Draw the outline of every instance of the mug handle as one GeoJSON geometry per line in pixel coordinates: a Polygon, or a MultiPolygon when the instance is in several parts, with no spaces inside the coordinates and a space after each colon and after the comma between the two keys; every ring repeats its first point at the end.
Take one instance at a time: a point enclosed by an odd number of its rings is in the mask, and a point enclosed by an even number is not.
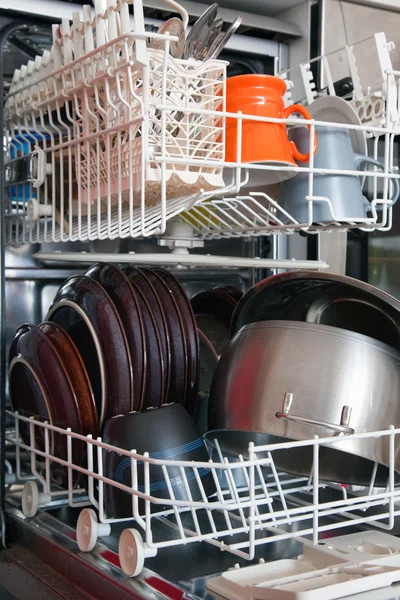
{"type": "MultiPolygon", "coordinates": [[[[287,118],[293,113],[297,113],[301,114],[304,118],[308,120],[313,120],[309,113],[305,107],[299,104],[295,104],[288,107],[284,110],[284,117],[287,118]]],[[[308,162],[310,154],[308,153],[304,154],[299,151],[294,141],[290,141],[291,149],[292,154],[295,159],[300,162],[308,162]]],[[[317,144],[317,137],[314,129],[314,154],[316,153],[318,145],[317,144]]],[[[307,125],[307,126],[310,131],[310,125],[307,125]]]]}
{"type": "MultiPolygon", "coordinates": [[[[355,154],[357,169],[358,169],[362,163],[369,163],[376,166],[381,168],[383,170],[385,169],[384,165],[379,161],[367,156],[363,155],[355,154]]],[[[392,179],[393,191],[392,197],[390,200],[393,206],[397,202],[400,192],[400,188],[398,179],[392,179]]],[[[388,170],[388,173],[393,174],[392,170],[388,170]]]]}

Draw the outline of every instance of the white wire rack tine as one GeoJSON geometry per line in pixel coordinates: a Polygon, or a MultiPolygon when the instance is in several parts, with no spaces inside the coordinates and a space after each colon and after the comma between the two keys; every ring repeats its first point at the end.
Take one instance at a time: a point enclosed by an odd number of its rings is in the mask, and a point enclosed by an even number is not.
{"type": "MultiPolygon", "coordinates": [[[[230,484],[231,496],[232,494],[232,499],[236,501],[236,503],[240,505],[240,499],[234,479],[232,472],[232,470],[226,470],[230,484]]],[[[243,509],[239,506],[239,514],[241,518],[242,524],[244,526],[246,526],[247,520],[244,513],[243,509]]],[[[229,461],[225,456],[224,460],[225,464],[229,465],[229,461]]]]}
{"type": "MultiPolygon", "coordinates": [[[[214,461],[210,461],[211,471],[216,489],[218,499],[221,504],[226,504],[224,498],[222,491],[214,465],[214,461]]],[[[233,529],[227,509],[223,509],[223,513],[226,524],[229,531],[232,532],[233,529]]]]}
{"type": "Polygon", "coordinates": [[[16,459],[16,472],[17,480],[21,480],[22,478],[21,467],[21,457],[20,442],[19,419],[18,413],[17,410],[14,414],[15,434],[16,459]]]}
{"type": "Polygon", "coordinates": [[[50,450],[49,435],[49,431],[46,427],[46,429],[44,429],[45,443],[45,452],[46,456],[45,461],[45,481],[46,483],[44,491],[46,493],[51,490],[51,485],[50,462],[50,454],[51,456],[50,450]]]}
{"type": "MultiPolygon", "coordinates": [[[[150,465],[146,459],[143,464],[144,470],[144,491],[146,496],[145,501],[145,527],[146,543],[151,546],[153,539],[151,527],[151,501],[148,499],[151,495],[150,465]]],[[[147,459],[149,458],[149,452],[144,452],[144,458],[147,459]]]]}
{"type": "MultiPolygon", "coordinates": [[[[99,521],[102,523],[106,521],[106,515],[104,505],[104,485],[102,479],[98,479],[98,501],[99,521]]],[[[97,445],[97,469],[98,473],[102,478],[103,474],[103,451],[101,447],[97,445]]],[[[101,441],[101,437],[97,437],[97,441],[101,441]]]]}
{"type": "Polygon", "coordinates": [[[376,480],[377,470],[378,472],[379,463],[375,462],[373,466],[370,482],[368,493],[368,495],[371,495],[373,493],[374,485],[376,480]]]}
{"type": "MultiPolygon", "coordinates": [[[[185,469],[182,465],[179,469],[184,486],[188,501],[189,506],[193,501],[192,496],[188,482],[185,469]]],[[[196,511],[193,507],[190,508],[196,532],[200,536],[201,532],[197,516],[196,511]]]]}
{"type": "Polygon", "coordinates": [[[73,480],[73,470],[72,447],[72,438],[68,433],[72,432],[71,428],[67,428],[67,458],[68,466],[67,470],[68,482],[68,497],[69,505],[73,507],[73,487],[74,489],[73,480]]]}
{"type": "Polygon", "coordinates": [[[395,439],[394,426],[390,425],[391,434],[389,437],[389,494],[389,521],[388,526],[391,530],[394,526],[394,514],[395,506],[394,502],[395,500],[392,494],[395,489],[395,439]]]}
{"type": "MultiPolygon", "coordinates": [[[[143,12],[143,8],[141,0],[133,0],[134,22],[135,32],[142,34],[145,32],[144,17],[143,12]]],[[[135,42],[136,50],[136,60],[144,66],[148,64],[148,56],[146,50],[146,42],[144,37],[142,38],[138,37],[135,42]]]]}
{"type": "MultiPolygon", "coordinates": [[[[145,523],[139,512],[139,500],[137,494],[132,494],[132,513],[134,518],[143,529],[145,528],[145,523]]],[[[131,480],[132,490],[137,491],[138,489],[138,478],[137,459],[131,456],[131,480]]],[[[136,454],[136,450],[134,449],[130,452],[136,454]]]]}
{"type": "Polygon", "coordinates": [[[273,475],[274,479],[279,495],[280,500],[285,511],[289,511],[287,506],[285,497],[280,481],[275,465],[272,454],[271,452],[267,452],[267,455],[271,462],[270,461],[270,465],[273,475]]]}
{"type": "Polygon", "coordinates": [[[327,56],[323,56],[322,61],[324,72],[324,79],[326,76],[326,81],[324,81],[325,84],[329,91],[329,95],[333,96],[337,95],[336,94],[332,77],[328,58],[327,56]]]}
{"type": "MultiPolygon", "coordinates": [[[[266,499],[267,500],[266,504],[268,505],[268,509],[271,514],[272,518],[272,520],[275,520],[273,508],[272,503],[273,502],[269,495],[268,488],[265,481],[265,475],[263,472],[260,464],[256,464],[256,469],[259,480],[266,499]]],[[[255,451],[254,455],[256,460],[258,459],[257,453],[255,451]]]]}
{"type": "Polygon", "coordinates": [[[87,449],[87,454],[88,476],[88,495],[90,503],[98,509],[98,504],[97,500],[94,495],[94,483],[93,472],[94,466],[93,453],[94,447],[92,442],[93,438],[90,433],[87,437],[86,445],[87,449]]]}
{"type": "MultiPolygon", "coordinates": [[[[202,499],[205,504],[208,504],[208,501],[201,478],[198,471],[198,468],[194,467],[193,466],[193,470],[201,495],[202,499]]],[[[207,507],[206,509],[206,513],[213,533],[217,533],[217,530],[213,516],[213,514],[211,508],[207,507]]]]}
{"type": "Polygon", "coordinates": [[[35,449],[36,451],[35,442],[35,428],[34,419],[32,416],[30,419],[29,425],[30,445],[29,443],[30,449],[30,450],[31,471],[36,477],[39,475],[36,468],[36,454],[35,449]]]}
{"type": "Polygon", "coordinates": [[[250,559],[253,559],[255,554],[255,519],[254,521],[255,513],[255,468],[254,447],[254,443],[250,442],[248,449],[250,465],[249,466],[249,494],[250,506],[249,513],[250,517],[249,521],[249,555],[250,559]]]}
{"type": "MultiPolygon", "coordinates": [[[[217,438],[213,438],[213,442],[217,452],[218,456],[220,462],[223,463],[225,462],[225,459],[223,455],[217,438]]],[[[230,492],[230,493],[233,498],[233,491],[231,487],[231,483],[228,476],[228,471],[224,469],[223,468],[222,472],[224,476],[230,492]]]]}
{"type": "MultiPolygon", "coordinates": [[[[245,465],[243,465],[241,469],[246,482],[247,488],[247,490],[249,490],[250,482],[249,475],[247,469],[245,465]]],[[[238,456],[239,462],[243,463],[244,461],[244,459],[242,455],[241,454],[238,456]]],[[[257,515],[259,514],[259,510],[257,504],[255,507],[255,514],[257,515]]],[[[259,521],[260,523],[262,522],[260,521],[259,521]]]]}
{"type": "Polygon", "coordinates": [[[319,532],[319,518],[318,513],[319,491],[319,443],[318,436],[313,436],[316,441],[313,446],[313,463],[314,467],[313,496],[313,540],[314,545],[318,544],[319,532]]]}
{"type": "Polygon", "coordinates": [[[312,463],[310,471],[310,475],[309,476],[307,485],[310,486],[312,485],[314,470],[314,463],[312,463]]]}
{"type": "MultiPolygon", "coordinates": [[[[186,539],[185,531],[182,522],[178,508],[175,506],[173,506],[173,510],[176,522],[179,532],[181,539],[184,540],[186,539]]],[[[175,496],[169,475],[168,470],[166,465],[162,465],[162,469],[165,479],[168,491],[171,498],[173,501],[175,498],[175,496]]]]}

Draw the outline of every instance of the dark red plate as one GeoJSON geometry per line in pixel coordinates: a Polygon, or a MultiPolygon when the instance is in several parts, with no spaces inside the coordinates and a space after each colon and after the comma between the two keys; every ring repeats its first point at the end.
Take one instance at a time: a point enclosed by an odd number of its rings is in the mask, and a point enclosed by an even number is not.
{"type": "Polygon", "coordinates": [[[47,319],[57,323],[69,334],[80,353],[86,367],[95,397],[101,428],[104,420],[119,414],[127,414],[131,408],[133,389],[132,367],[126,338],[120,318],[114,305],[109,296],[99,283],[86,276],[72,276],[60,287],[47,314],[47,319]]]}
{"type": "MultiPolygon", "coordinates": [[[[51,408],[49,399],[46,395],[45,389],[36,370],[19,354],[17,346],[19,337],[23,334],[26,326],[22,326],[17,331],[11,346],[9,356],[9,389],[10,401],[12,410],[17,411],[23,416],[28,418],[33,416],[37,420],[42,422],[46,421],[50,422],[50,414],[51,408]]],[[[34,432],[35,445],[41,451],[45,451],[45,438],[44,429],[39,427],[35,427],[34,432]]],[[[19,425],[19,432],[25,444],[30,445],[30,425],[20,420],[19,425]]],[[[50,433],[50,440],[51,444],[50,451],[54,454],[54,436],[50,433]]]]}
{"type": "Polygon", "coordinates": [[[230,331],[232,316],[237,305],[237,300],[221,289],[211,289],[200,292],[191,298],[191,304],[195,315],[198,328],[204,333],[211,343],[219,357],[225,351],[231,338],[230,331]]]}
{"type": "Polygon", "coordinates": [[[123,326],[126,336],[132,364],[133,376],[133,402],[131,406],[131,410],[139,410],[144,402],[146,383],[146,376],[147,360],[146,353],[145,332],[139,303],[133,287],[125,273],[116,265],[111,264],[94,264],[84,275],[90,277],[99,283],[109,295],[117,310],[123,326]]]}
{"type": "Polygon", "coordinates": [[[137,270],[131,267],[125,267],[124,271],[128,277],[134,289],[140,308],[144,324],[146,347],[147,362],[146,383],[146,388],[143,402],[139,409],[144,409],[150,407],[157,407],[162,404],[165,392],[165,359],[159,333],[152,308],[149,303],[143,284],[144,276],[139,274],[137,270]]]}
{"type": "Polygon", "coordinates": [[[83,433],[85,435],[91,434],[95,439],[99,434],[99,420],[94,397],[90,381],[83,361],[75,345],[70,337],[63,329],[53,322],[45,322],[39,325],[39,329],[43,332],[52,343],[64,367],[70,378],[73,389],[77,398],[83,433]]]}
{"type": "Polygon", "coordinates": [[[195,409],[197,396],[199,376],[199,342],[197,332],[196,320],[188,297],[184,289],[178,279],[168,271],[162,268],[158,268],[153,271],[158,274],[167,285],[170,292],[174,297],[180,313],[184,329],[187,353],[186,362],[187,366],[185,407],[192,416],[195,409]]]}
{"type": "Polygon", "coordinates": [[[151,283],[144,273],[139,269],[134,269],[128,266],[130,275],[129,275],[131,282],[141,289],[148,302],[158,331],[161,347],[162,355],[164,359],[164,386],[162,400],[161,404],[165,402],[169,394],[169,390],[171,375],[171,347],[164,308],[158,296],[151,283]]]}
{"type": "Polygon", "coordinates": [[[142,268],[141,271],[146,277],[153,287],[164,310],[166,327],[169,335],[171,354],[171,378],[168,396],[164,400],[165,404],[174,402],[184,404],[186,399],[186,370],[187,372],[186,357],[187,353],[184,332],[184,328],[177,304],[174,296],[159,274],[150,269],[142,268]]]}
{"type": "MultiPolygon", "coordinates": [[[[19,412],[25,416],[34,416],[40,420],[48,420],[51,425],[63,428],[70,427],[73,432],[83,435],[85,434],[80,413],[79,402],[68,372],[50,338],[35,325],[23,325],[17,331],[10,353],[9,383],[10,387],[10,399],[13,410],[19,412]]],[[[67,447],[67,436],[58,433],[54,433],[49,435],[51,440],[51,451],[57,458],[68,460],[67,447]]],[[[85,444],[78,440],[73,440],[72,447],[72,459],[75,465],[83,466],[85,451],[85,444]]],[[[65,485],[67,478],[67,469],[56,463],[52,463],[52,475],[54,480],[61,485],[65,485]]],[[[45,450],[44,431],[35,438],[40,450],[45,450]]],[[[28,429],[21,428],[21,436],[28,445],[30,438],[28,429]]],[[[74,478],[76,484],[79,479],[79,474],[74,478]]],[[[42,428],[36,427],[37,431],[42,428]]]]}
{"type": "Polygon", "coordinates": [[[200,330],[198,330],[198,334],[200,343],[200,367],[199,388],[199,392],[209,394],[213,378],[218,365],[218,356],[213,346],[204,333],[200,330]]]}
{"type": "Polygon", "coordinates": [[[239,302],[242,297],[244,293],[239,289],[233,286],[229,285],[224,285],[226,286],[215,286],[214,289],[222,291],[226,293],[232,297],[237,302],[239,302]]]}

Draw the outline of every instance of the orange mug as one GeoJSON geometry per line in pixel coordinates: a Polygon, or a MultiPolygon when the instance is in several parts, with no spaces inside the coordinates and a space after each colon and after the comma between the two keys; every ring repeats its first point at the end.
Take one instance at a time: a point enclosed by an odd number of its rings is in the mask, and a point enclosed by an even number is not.
{"type": "MultiPolygon", "coordinates": [[[[240,111],[244,114],[264,117],[285,118],[294,113],[299,113],[306,119],[312,119],[304,106],[297,104],[285,108],[283,98],[286,91],[286,83],[280,78],[268,75],[249,74],[236,76],[227,79],[226,104],[226,112],[236,113],[240,111]]],[[[298,166],[295,160],[306,163],[309,159],[309,153],[304,154],[299,151],[294,142],[289,140],[285,123],[270,123],[254,121],[243,119],[242,126],[242,134],[241,163],[261,163],[279,167],[298,166]]],[[[226,147],[225,160],[229,162],[237,162],[237,140],[238,118],[226,118],[226,147]]],[[[297,172],[289,171],[276,171],[268,170],[256,174],[262,175],[263,183],[268,184],[276,183],[295,176],[297,172]]],[[[317,148],[316,136],[314,142],[314,154],[317,148]]]]}

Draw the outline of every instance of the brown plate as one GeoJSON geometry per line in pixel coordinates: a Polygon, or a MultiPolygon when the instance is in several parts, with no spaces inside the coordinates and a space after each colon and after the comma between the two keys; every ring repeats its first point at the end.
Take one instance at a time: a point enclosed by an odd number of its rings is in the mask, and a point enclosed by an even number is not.
{"type": "Polygon", "coordinates": [[[132,285],[136,294],[143,320],[145,333],[146,351],[147,357],[146,388],[143,402],[139,409],[144,409],[150,407],[157,407],[161,405],[163,401],[165,390],[165,360],[160,339],[159,333],[152,309],[142,286],[144,276],[137,276],[137,270],[131,267],[126,267],[124,270],[132,285]]]}
{"type": "Polygon", "coordinates": [[[239,289],[233,286],[229,285],[224,285],[226,286],[215,286],[214,289],[219,290],[226,293],[232,297],[237,302],[239,302],[243,295],[243,292],[239,289]]]}
{"type": "Polygon", "coordinates": [[[98,411],[101,429],[104,419],[120,414],[127,414],[131,408],[133,383],[131,362],[125,334],[115,306],[102,286],[87,276],[72,276],[60,287],[47,314],[47,319],[57,323],[70,335],[84,361],[92,386],[98,411]]]}
{"type": "MultiPolygon", "coordinates": [[[[11,361],[9,375],[11,405],[14,411],[18,411],[25,416],[35,416],[42,420],[48,420],[50,424],[62,428],[70,427],[73,432],[83,435],[85,433],[82,424],[78,399],[70,377],[54,345],[44,332],[34,325],[24,325],[17,330],[15,342],[12,346],[10,357],[11,361]]],[[[55,432],[51,436],[51,449],[55,456],[64,460],[68,460],[67,445],[67,436],[55,432]]],[[[72,461],[79,466],[83,466],[85,451],[84,443],[75,439],[72,444],[72,461]]],[[[65,484],[67,480],[67,469],[54,462],[52,468],[52,477],[57,483],[65,484]]],[[[36,437],[42,450],[44,448],[44,432],[36,437]]],[[[21,429],[21,434],[24,440],[29,444],[29,435],[21,429]]],[[[76,475],[75,484],[79,478],[79,474],[76,475]]]]}
{"type": "Polygon", "coordinates": [[[164,402],[169,403],[175,402],[185,404],[186,386],[186,372],[187,368],[186,363],[186,344],[184,334],[184,328],[176,301],[168,287],[159,274],[150,269],[142,268],[141,271],[149,281],[157,294],[160,302],[164,309],[165,321],[169,336],[171,355],[171,378],[170,382],[169,393],[164,402]]]}
{"type": "Polygon", "coordinates": [[[69,376],[78,401],[83,433],[85,435],[91,434],[95,439],[99,434],[99,419],[92,389],[86,369],[82,359],[75,345],[70,337],[63,329],[53,322],[45,322],[39,325],[39,329],[43,332],[52,343],[57,352],[64,367],[69,376]]]}
{"type": "Polygon", "coordinates": [[[192,416],[195,409],[197,396],[199,376],[199,343],[196,322],[189,299],[184,289],[176,277],[166,270],[161,268],[158,268],[153,271],[158,274],[167,285],[170,292],[174,297],[180,313],[184,329],[187,353],[186,362],[187,366],[187,370],[185,407],[192,416]]]}
{"type": "Polygon", "coordinates": [[[200,367],[199,388],[199,392],[203,392],[209,394],[213,378],[219,361],[218,356],[213,346],[204,333],[200,330],[198,330],[198,334],[200,343],[200,367]]]}
{"type": "MultiPolygon", "coordinates": [[[[24,325],[18,329],[11,346],[9,357],[9,389],[10,401],[12,410],[17,411],[23,416],[28,418],[32,416],[39,421],[50,421],[50,401],[37,372],[18,352],[18,339],[24,332],[24,325]]],[[[34,431],[34,435],[36,447],[41,451],[45,451],[45,438],[44,429],[36,427],[34,431]]],[[[19,432],[21,437],[25,444],[30,445],[30,429],[27,423],[19,421],[19,432]]],[[[54,453],[54,436],[50,435],[50,451],[54,453]]]]}
{"type": "Polygon", "coordinates": [[[137,297],[133,287],[129,279],[121,269],[116,265],[112,264],[96,264],[89,268],[85,275],[95,280],[107,291],[117,310],[123,326],[126,336],[132,364],[133,374],[133,387],[134,391],[132,401],[131,410],[139,410],[144,401],[146,382],[146,351],[145,334],[142,316],[137,297]]]}
{"type": "Polygon", "coordinates": [[[159,335],[164,361],[165,374],[164,385],[164,391],[162,403],[168,402],[170,384],[171,380],[171,344],[169,332],[166,321],[166,314],[163,304],[151,282],[142,269],[137,269],[136,274],[132,274],[131,278],[137,279],[138,283],[142,288],[151,308],[155,321],[159,335]]]}
{"type": "Polygon", "coordinates": [[[231,338],[230,331],[232,316],[237,305],[237,300],[221,289],[211,289],[200,292],[191,298],[191,304],[195,315],[198,328],[204,333],[211,343],[219,357],[225,351],[229,344],[231,338]]]}

